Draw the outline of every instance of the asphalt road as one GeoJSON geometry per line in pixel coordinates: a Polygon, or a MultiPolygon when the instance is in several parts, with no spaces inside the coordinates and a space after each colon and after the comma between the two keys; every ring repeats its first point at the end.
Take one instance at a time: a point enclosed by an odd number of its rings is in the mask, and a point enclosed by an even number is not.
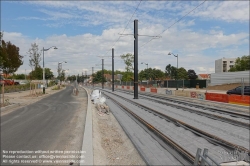
{"type": "MultiPolygon", "coordinates": [[[[82,141],[83,137],[87,105],[87,96],[85,91],[81,90],[78,96],[72,95],[73,87],[69,86],[66,89],[45,98],[37,102],[22,108],[16,110],[8,114],[1,117],[1,163],[10,163],[12,162],[18,165],[22,165],[21,161],[19,158],[27,160],[31,160],[32,156],[28,155],[33,155],[32,161],[27,161],[26,165],[35,165],[40,162],[42,164],[40,159],[55,160],[55,155],[63,155],[67,151],[80,151],[82,147],[82,141]],[[40,155],[51,155],[49,159],[40,155]],[[13,151],[19,151],[17,152],[11,152],[13,151]],[[13,160],[17,160],[17,163],[13,160]]],[[[55,165],[51,163],[48,165],[55,165]]],[[[70,156],[74,159],[77,158],[70,156]]],[[[71,152],[66,154],[72,154],[71,152]]]]}

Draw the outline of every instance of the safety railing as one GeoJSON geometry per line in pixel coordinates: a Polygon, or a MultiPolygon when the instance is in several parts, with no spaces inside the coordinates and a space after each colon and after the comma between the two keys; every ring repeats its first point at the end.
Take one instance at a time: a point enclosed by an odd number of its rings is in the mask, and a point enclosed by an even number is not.
{"type": "Polygon", "coordinates": [[[213,159],[208,154],[208,149],[205,148],[203,152],[203,154],[201,154],[201,151],[203,151],[199,148],[198,147],[194,163],[195,166],[197,166],[200,161],[200,165],[203,166],[205,166],[205,164],[209,166],[216,165],[216,166],[220,166],[220,164],[219,164],[213,159]],[[211,161],[213,162],[215,164],[211,164],[211,161]],[[200,159],[201,157],[201,161],[200,159]],[[210,161],[208,160],[212,160],[210,161]]]}

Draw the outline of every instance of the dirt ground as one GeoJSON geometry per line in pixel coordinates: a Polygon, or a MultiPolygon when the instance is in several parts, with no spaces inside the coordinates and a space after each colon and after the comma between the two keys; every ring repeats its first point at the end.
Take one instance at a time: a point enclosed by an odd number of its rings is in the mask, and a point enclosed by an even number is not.
{"type": "Polygon", "coordinates": [[[208,85],[207,90],[227,90],[225,91],[233,89],[239,86],[241,86],[241,84],[239,83],[233,83],[229,84],[225,84],[221,85],[209,86],[208,85]]]}
{"type": "Polygon", "coordinates": [[[93,121],[93,145],[94,161],[94,165],[146,165],[145,163],[140,156],[138,152],[117,121],[113,115],[112,112],[109,112],[109,115],[105,114],[99,114],[97,109],[95,105],[93,104],[92,103],[93,121]]]}

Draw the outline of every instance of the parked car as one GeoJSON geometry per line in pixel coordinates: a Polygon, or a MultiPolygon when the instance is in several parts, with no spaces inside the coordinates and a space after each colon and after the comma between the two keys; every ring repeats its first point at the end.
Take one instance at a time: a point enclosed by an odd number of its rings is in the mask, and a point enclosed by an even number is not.
{"type": "MultiPolygon", "coordinates": [[[[241,93],[242,88],[243,87],[239,86],[235,88],[227,91],[227,94],[234,94],[241,95],[242,91],[241,93]]],[[[244,95],[250,95],[250,86],[245,86],[244,89],[244,95]]]]}
{"type": "Polygon", "coordinates": [[[24,85],[30,83],[26,80],[23,80],[19,82],[20,85],[24,85]]]}

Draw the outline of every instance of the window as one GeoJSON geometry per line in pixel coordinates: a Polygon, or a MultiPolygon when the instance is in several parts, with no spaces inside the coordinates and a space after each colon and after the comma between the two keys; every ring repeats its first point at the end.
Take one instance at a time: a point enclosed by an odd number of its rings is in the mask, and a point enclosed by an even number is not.
{"type": "Polygon", "coordinates": [[[230,61],[230,63],[234,63],[234,61],[230,61]]]}
{"type": "Polygon", "coordinates": [[[237,87],[236,90],[237,91],[241,91],[241,87],[237,87]]]}

